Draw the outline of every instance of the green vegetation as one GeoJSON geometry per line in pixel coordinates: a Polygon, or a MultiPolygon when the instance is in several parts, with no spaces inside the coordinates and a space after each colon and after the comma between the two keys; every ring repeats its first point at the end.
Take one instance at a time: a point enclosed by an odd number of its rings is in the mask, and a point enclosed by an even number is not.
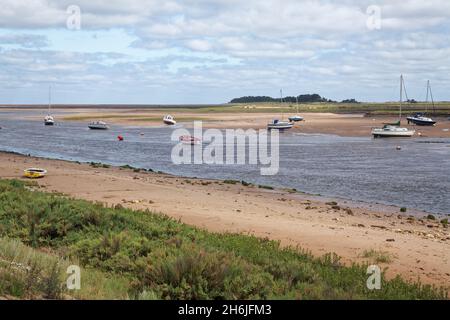
{"type": "Polygon", "coordinates": [[[372,250],[365,250],[362,255],[363,258],[369,258],[371,263],[390,263],[393,261],[393,257],[389,252],[383,251],[372,250]]]}
{"type": "Polygon", "coordinates": [[[226,184],[230,184],[234,185],[239,183],[239,181],[235,180],[224,180],[223,183],[226,184]]]}
{"type": "Polygon", "coordinates": [[[0,296],[14,296],[22,298],[50,298],[65,297],[103,299],[109,298],[154,299],[269,299],[273,298],[306,299],[443,299],[448,293],[430,286],[405,282],[398,277],[392,280],[383,280],[381,290],[369,291],[366,287],[366,266],[343,266],[336,255],[328,254],[321,258],[315,258],[297,248],[282,248],[278,242],[241,235],[212,233],[185,225],[165,216],[147,211],[134,211],[118,206],[111,208],[81,200],[76,200],[27,188],[24,182],[0,180],[0,296]],[[81,282],[82,290],[75,292],[65,290],[61,283],[67,266],[74,263],[82,267],[81,282]]]}
{"type": "MultiPolygon", "coordinates": [[[[280,103],[278,98],[271,102],[255,102],[233,103],[218,105],[207,105],[189,106],[185,105],[157,107],[141,105],[135,107],[137,114],[131,114],[127,112],[119,111],[114,111],[114,108],[119,106],[109,106],[111,109],[111,113],[87,115],[80,116],[76,115],[65,116],[63,120],[74,121],[84,121],[100,119],[106,120],[111,119],[134,121],[161,122],[162,120],[161,114],[170,113],[175,115],[177,121],[182,122],[190,122],[195,120],[216,121],[221,119],[214,118],[214,114],[227,113],[265,113],[296,112],[297,105],[294,100],[285,101],[284,103],[280,103]],[[181,113],[184,115],[176,115],[181,113]]],[[[370,103],[364,102],[357,102],[350,99],[341,103],[333,102],[300,102],[298,109],[300,113],[364,113],[368,115],[387,115],[398,116],[399,102],[370,103]]],[[[430,103],[420,102],[414,103],[403,103],[403,109],[405,113],[423,112],[426,110],[436,116],[446,116],[450,115],[450,102],[436,102],[434,110],[430,103]]]]}
{"type": "Polygon", "coordinates": [[[447,218],[443,219],[439,222],[445,227],[449,227],[448,226],[449,223],[447,218]]]}
{"type": "Polygon", "coordinates": [[[274,187],[270,186],[262,185],[257,186],[261,189],[272,190],[274,190],[274,187]]]}
{"type": "Polygon", "coordinates": [[[91,162],[90,165],[91,167],[96,168],[109,168],[112,166],[105,164],[101,163],[91,162]]]}
{"type": "Polygon", "coordinates": [[[434,215],[430,214],[426,217],[426,219],[431,220],[436,220],[436,217],[434,215]]]}
{"type": "Polygon", "coordinates": [[[407,212],[407,208],[406,207],[402,207],[400,210],[400,212],[405,213],[407,212]]]}
{"type": "MultiPolygon", "coordinates": [[[[305,95],[300,95],[296,97],[287,96],[282,98],[284,102],[295,103],[298,101],[300,103],[306,103],[329,102],[334,102],[334,101],[324,98],[317,94],[303,94],[305,95]]],[[[230,103],[256,103],[275,102],[279,102],[281,98],[274,98],[266,96],[248,96],[239,98],[232,99],[230,103]]]]}

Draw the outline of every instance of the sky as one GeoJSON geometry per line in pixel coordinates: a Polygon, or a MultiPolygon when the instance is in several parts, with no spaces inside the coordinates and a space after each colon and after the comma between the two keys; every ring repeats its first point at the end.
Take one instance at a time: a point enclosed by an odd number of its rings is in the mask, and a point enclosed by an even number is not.
{"type": "Polygon", "coordinates": [[[333,100],[354,98],[360,101],[399,101],[399,76],[404,74],[408,96],[417,100],[425,100],[427,79],[431,81],[435,100],[450,101],[450,0],[215,0],[109,0],[0,0],[0,104],[48,103],[48,87],[52,87],[53,103],[76,104],[189,104],[225,103],[236,97],[251,95],[278,96],[281,88],[286,95],[316,93],[333,100]]]}

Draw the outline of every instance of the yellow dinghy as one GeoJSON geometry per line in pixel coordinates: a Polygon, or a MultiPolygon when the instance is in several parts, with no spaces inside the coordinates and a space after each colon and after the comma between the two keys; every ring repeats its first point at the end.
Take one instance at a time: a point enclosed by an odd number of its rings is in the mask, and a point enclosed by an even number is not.
{"type": "Polygon", "coordinates": [[[24,171],[24,176],[31,179],[35,179],[42,178],[47,174],[47,170],[38,168],[30,168],[25,170],[24,171]]]}

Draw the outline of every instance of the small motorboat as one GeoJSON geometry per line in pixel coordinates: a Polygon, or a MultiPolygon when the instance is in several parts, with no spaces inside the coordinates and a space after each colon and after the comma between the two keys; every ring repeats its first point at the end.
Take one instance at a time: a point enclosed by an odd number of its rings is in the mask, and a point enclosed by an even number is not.
{"type": "Polygon", "coordinates": [[[169,115],[167,115],[163,118],[163,122],[167,125],[176,125],[176,121],[175,121],[173,116],[169,115]]]}
{"type": "Polygon", "coordinates": [[[201,139],[197,138],[193,136],[189,136],[185,135],[186,136],[182,136],[178,139],[184,144],[197,145],[201,143],[201,139]]]}
{"type": "Polygon", "coordinates": [[[24,171],[24,175],[26,178],[33,179],[43,178],[47,174],[47,170],[38,168],[29,168],[25,170],[24,171]]]}
{"type": "Polygon", "coordinates": [[[44,122],[45,126],[53,126],[55,123],[54,119],[51,115],[47,115],[44,119],[44,122]]]}
{"type": "Polygon", "coordinates": [[[426,117],[421,113],[417,113],[412,116],[407,117],[408,124],[412,123],[416,125],[423,126],[433,126],[437,123],[433,119],[426,117]]]}
{"type": "Polygon", "coordinates": [[[415,134],[415,130],[409,130],[411,129],[390,125],[386,125],[382,128],[376,128],[372,130],[372,134],[375,138],[392,137],[411,137],[415,134]]]}
{"type": "Polygon", "coordinates": [[[295,125],[291,122],[289,122],[281,121],[277,119],[276,119],[267,125],[268,130],[286,130],[290,129],[295,125]]]}
{"type": "Polygon", "coordinates": [[[304,120],[304,118],[298,115],[293,116],[288,118],[290,120],[288,121],[295,122],[299,122],[304,120]]]}
{"type": "Polygon", "coordinates": [[[105,122],[101,121],[94,121],[96,122],[92,122],[88,125],[89,129],[94,130],[108,130],[109,128],[107,124],[105,122]]]}

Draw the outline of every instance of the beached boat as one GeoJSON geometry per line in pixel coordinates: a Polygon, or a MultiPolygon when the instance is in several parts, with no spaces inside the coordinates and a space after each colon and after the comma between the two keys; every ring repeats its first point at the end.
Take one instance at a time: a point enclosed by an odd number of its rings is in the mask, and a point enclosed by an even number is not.
{"type": "Polygon", "coordinates": [[[44,125],[47,126],[53,126],[55,123],[54,117],[52,116],[51,115],[51,87],[49,87],[49,96],[48,113],[46,117],[45,115],[44,121],[44,125]]]}
{"type": "Polygon", "coordinates": [[[399,127],[401,126],[402,112],[403,97],[404,83],[403,75],[401,75],[400,80],[400,99],[399,118],[398,123],[386,124],[381,128],[376,128],[372,129],[372,134],[375,138],[390,137],[411,137],[415,134],[415,130],[399,127]]]}
{"type": "Polygon", "coordinates": [[[294,122],[299,122],[304,120],[304,118],[300,116],[297,115],[289,117],[289,121],[294,122]]]}
{"type": "MultiPolygon", "coordinates": [[[[274,119],[272,122],[267,125],[267,129],[270,130],[286,130],[291,129],[294,125],[294,123],[292,122],[288,122],[281,120],[277,119],[274,119]]],[[[283,102],[283,94],[282,90],[280,90],[281,98],[280,103],[281,101],[281,108],[283,108],[282,104],[283,102]]],[[[282,119],[284,118],[284,112],[282,112],[282,119]]]]}
{"type": "Polygon", "coordinates": [[[31,179],[35,179],[42,178],[47,174],[47,170],[38,168],[27,168],[29,169],[24,170],[24,176],[31,179]]]}
{"type": "Polygon", "coordinates": [[[411,116],[407,117],[408,124],[412,123],[419,126],[433,126],[437,123],[433,119],[425,116],[428,112],[428,107],[429,97],[431,97],[431,102],[433,106],[433,110],[435,110],[434,98],[433,95],[431,87],[430,81],[428,81],[427,84],[426,107],[427,105],[425,113],[417,113],[411,116]]]}
{"type": "Polygon", "coordinates": [[[277,119],[274,119],[272,122],[267,125],[267,128],[270,130],[285,130],[290,129],[295,125],[291,122],[281,121],[277,119]]]}
{"type": "Polygon", "coordinates": [[[408,124],[412,123],[416,125],[423,126],[434,126],[436,123],[437,122],[432,119],[427,117],[422,113],[417,113],[412,116],[407,117],[408,124]]]}
{"type": "Polygon", "coordinates": [[[201,143],[201,139],[197,138],[193,136],[189,136],[185,135],[180,137],[180,142],[182,142],[184,144],[197,145],[201,143]]]}
{"type": "Polygon", "coordinates": [[[375,138],[390,137],[411,137],[415,134],[415,130],[411,130],[407,128],[404,128],[390,125],[386,125],[382,128],[376,128],[372,130],[372,134],[375,138]]]}
{"type": "Polygon", "coordinates": [[[167,125],[176,125],[176,121],[175,121],[173,116],[169,115],[167,115],[163,118],[163,122],[167,125]]]}
{"type": "Polygon", "coordinates": [[[298,110],[299,105],[298,101],[298,97],[296,97],[296,112],[297,114],[294,116],[289,117],[289,121],[294,122],[299,122],[304,120],[304,117],[298,115],[298,110]]]}
{"type": "Polygon", "coordinates": [[[89,129],[94,130],[108,130],[109,128],[107,124],[105,122],[101,121],[94,121],[96,122],[92,122],[88,125],[89,129]]]}

